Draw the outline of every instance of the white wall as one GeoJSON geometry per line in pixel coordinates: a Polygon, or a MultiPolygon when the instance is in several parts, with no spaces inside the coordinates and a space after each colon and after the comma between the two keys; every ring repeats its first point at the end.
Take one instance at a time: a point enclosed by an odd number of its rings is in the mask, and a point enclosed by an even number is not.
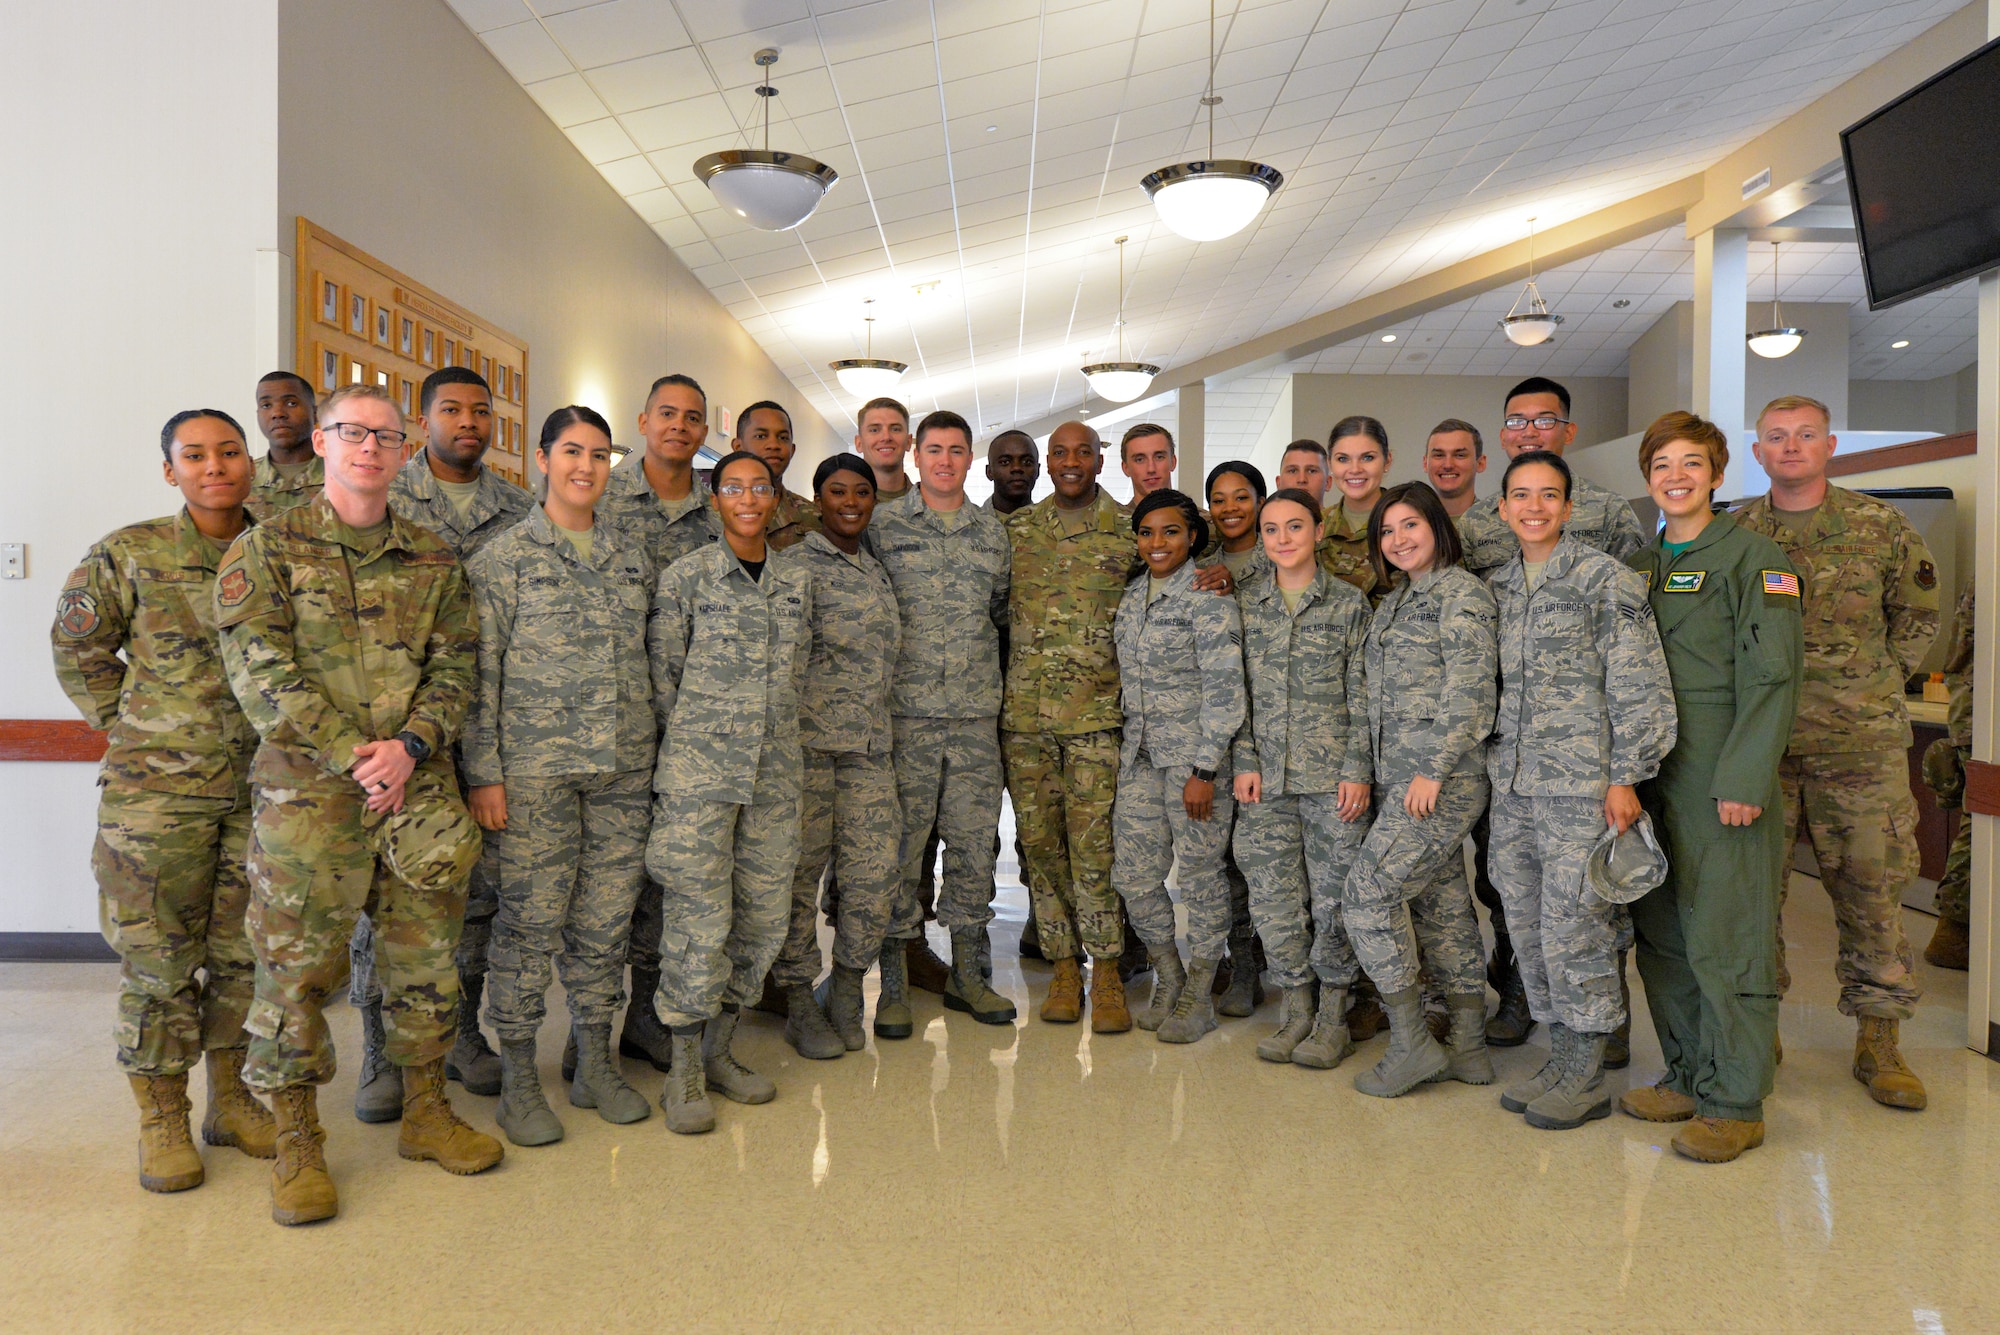
{"type": "Polygon", "coordinates": [[[1855,430],[1922,430],[1946,435],[1974,429],[1976,418],[1977,365],[1969,365],[1957,373],[1925,380],[1854,380],[1849,385],[1849,428],[1855,430]]]}

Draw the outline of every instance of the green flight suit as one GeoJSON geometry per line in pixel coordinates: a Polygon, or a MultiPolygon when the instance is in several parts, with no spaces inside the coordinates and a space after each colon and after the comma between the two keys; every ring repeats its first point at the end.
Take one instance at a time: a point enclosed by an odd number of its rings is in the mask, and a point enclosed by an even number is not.
{"type": "Polygon", "coordinates": [[[1777,915],[1787,853],[1778,767],[1789,741],[1803,672],[1803,625],[1797,574],[1775,543],[1718,514],[1685,551],[1671,558],[1657,539],[1626,559],[1646,580],[1676,698],[1677,740],[1654,779],[1640,786],[1641,799],[1657,826],[1670,862],[1666,882],[1631,905],[1639,968],[1666,1064],[1663,1085],[1694,1097],[1701,1116],[1759,1122],[1772,1085],[1778,1012],[1777,915]],[[1748,827],[1722,826],[1716,805],[1721,799],[1762,807],[1762,815],[1748,827]]]}

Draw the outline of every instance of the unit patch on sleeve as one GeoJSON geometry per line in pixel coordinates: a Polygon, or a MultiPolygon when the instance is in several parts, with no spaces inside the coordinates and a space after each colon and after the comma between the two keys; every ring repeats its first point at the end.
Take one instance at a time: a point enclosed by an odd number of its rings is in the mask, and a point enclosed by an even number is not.
{"type": "Polygon", "coordinates": [[[247,573],[240,566],[226,571],[221,577],[218,584],[218,597],[221,604],[228,607],[235,607],[245,602],[254,587],[247,573]]]}
{"type": "Polygon", "coordinates": [[[87,636],[98,628],[100,619],[94,599],[88,592],[78,589],[64,591],[59,600],[58,607],[58,623],[66,635],[76,638],[87,636]]]}
{"type": "Polygon", "coordinates": [[[1708,571],[1682,571],[1667,574],[1663,587],[1663,593],[1690,593],[1699,591],[1702,587],[1708,571]]]}
{"type": "Polygon", "coordinates": [[[1763,570],[1762,575],[1762,584],[1763,592],[1768,595],[1786,595],[1796,598],[1801,596],[1798,578],[1793,572],[1784,571],[1763,570]]]}

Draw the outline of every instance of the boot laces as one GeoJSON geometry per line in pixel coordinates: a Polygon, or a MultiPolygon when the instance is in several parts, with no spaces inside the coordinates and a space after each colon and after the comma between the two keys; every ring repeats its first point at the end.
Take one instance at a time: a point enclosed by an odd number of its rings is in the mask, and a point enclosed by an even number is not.
{"type": "Polygon", "coordinates": [[[191,1143],[191,1129],[187,1119],[192,1107],[184,1089],[176,1089],[168,1085],[164,1079],[151,1080],[149,1089],[156,1114],[155,1129],[160,1140],[165,1144],[172,1145],[191,1143]]]}

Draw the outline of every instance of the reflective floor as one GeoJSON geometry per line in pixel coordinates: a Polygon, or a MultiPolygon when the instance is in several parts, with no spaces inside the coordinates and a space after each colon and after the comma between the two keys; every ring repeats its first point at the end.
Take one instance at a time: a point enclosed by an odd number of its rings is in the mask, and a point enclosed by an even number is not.
{"type": "MultiPolygon", "coordinates": [[[[396,1126],[362,1126],[350,1116],[351,1070],[325,1091],[328,1150],[343,1202],[337,1221],[292,1231],[268,1222],[267,1168],[230,1150],[207,1150],[207,1185],[172,1197],[141,1192],[133,1168],[134,1108],[109,1059],[111,966],[0,966],[0,1330],[798,1330],[1991,1331],[2000,1328],[2000,1067],[1962,1049],[1965,977],[1919,966],[1928,1001],[1904,1043],[1932,1098],[1920,1115],[1877,1108],[1848,1073],[1853,1025],[1834,1011],[1832,920],[1816,883],[1799,877],[1791,901],[1795,990],[1782,1014],[1785,1052],[1766,1145],[1732,1166],[1698,1166],[1666,1150],[1672,1130],[1617,1116],[1572,1133],[1537,1132],[1498,1110],[1494,1089],[1436,1085],[1391,1103],[1361,1097],[1349,1082],[1385,1037],[1334,1073],[1267,1065],[1252,1055],[1277,1003],[1184,1049],[1030,1019],[1049,973],[1015,958],[1022,892],[1003,894],[995,935],[998,981],[1025,1016],[1015,1027],[985,1028],[920,994],[918,1035],[819,1064],[795,1057],[768,1016],[747,1022],[739,1051],[780,1085],[778,1101],[755,1109],[722,1103],[716,1133],[681,1139],[652,1119],[619,1129],[556,1099],[569,1139],[465,1180],[395,1157],[396,1126]]],[[[1658,1052],[1641,1008],[1632,1078],[1657,1070],[1658,1052]]],[[[1540,1064],[1533,1045],[1499,1056],[1503,1083],[1540,1064]]],[[[356,1015],[343,1005],[332,1016],[344,1055],[358,1045],[356,1015]]],[[[459,1093],[457,1107],[490,1130],[492,1101],[459,1093]]],[[[552,1082],[560,1030],[550,1025],[542,1065],[552,1082]]],[[[656,1095],[662,1078],[627,1064],[628,1075],[656,1095]]],[[[1931,920],[1912,912],[1908,929],[1921,946],[1931,920]]]]}

